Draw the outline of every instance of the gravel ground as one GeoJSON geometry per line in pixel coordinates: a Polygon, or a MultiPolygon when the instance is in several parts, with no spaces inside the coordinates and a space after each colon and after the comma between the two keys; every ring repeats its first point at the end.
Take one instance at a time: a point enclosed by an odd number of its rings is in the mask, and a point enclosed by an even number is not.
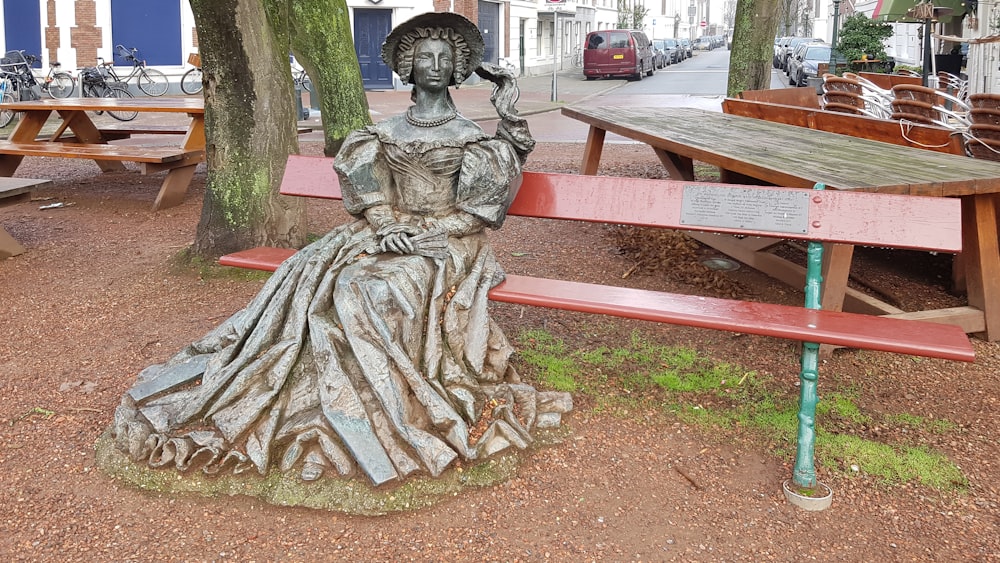
{"type": "MultiPolygon", "coordinates": [[[[0,554],[10,561],[274,561],[793,561],[1000,561],[998,345],[975,340],[978,359],[973,365],[868,352],[839,351],[821,366],[821,380],[854,387],[864,408],[950,420],[957,429],[945,436],[921,435],[918,440],[954,460],[969,480],[968,492],[944,493],[916,484],[888,487],[864,475],[822,471],[819,477],[836,491],[832,509],[814,514],[792,508],[781,495],[781,482],[790,476],[790,460],[747,442],[692,427],[651,412],[608,412],[581,395],[566,422],[569,433],[561,443],[529,452],[511,480],[492,487],[468,490],[416,512],[369,517],[268,505],[249,497],[210,498],[142,492],[112,479],[95,466],[94,444],[108,425],[121,396],[144,366],[164,360],[244,305],[262,282],[228,277],[204,277],[170,267],[171,257],[192,242],[200,210],[204,174],[200,171],[185,205],[158,213],[149,211],[160,179],[131,172],[100,174],[92,162],[27,158],[18,176],[54,178],[55,187],[35,194],[43,200],[0,209],[0,221],[29,251],[0,264],[0,296],[7,312],[0,328],[0,529],[0,554]],[[39,210],[54,201],[68,204],[61,209],[39,210]]],[[[687,265],[654,260],[663,239],[623,253],[621,239],[602,226],[512,218],[493,238],[508,272],[690,292],[706,291],[797,302],[801,295],[743,267],[717,283],[686,274],[687,265]]],[[[576,345],[615,344],[635,329],[658,341],[689,345],[713,357],[775,375],[793,388],[797,375],[795,346],[783,341],[498,304],[495,313],[508,334],[540,326],[576,345]]],[[[911,306],[962,303],[942,290],[942,265],[928,258],[860,252],[858,274],[911,306]]],[[[606,147],[604,174],[654,177],[662,173],[652,152],[632,144],[606,147]]],[[[528,164],[536,170],[573,171],[582,153],[581,144],[542,144],[528,164]]],[[[334,204],[319,204],[310,211],[311,230],[320,232],[346,219],[334,204]]],[[[857,427],[845,430],[891,441],[886,429],[857,427]]],[[[320,146],[309,143],[302,152],[319,153],[320,146]]]]}

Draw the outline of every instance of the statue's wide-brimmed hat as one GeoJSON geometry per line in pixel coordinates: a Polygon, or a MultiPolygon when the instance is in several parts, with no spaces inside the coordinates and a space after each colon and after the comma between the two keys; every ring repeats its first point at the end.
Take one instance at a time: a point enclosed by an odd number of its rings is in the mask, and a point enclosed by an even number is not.
{"type": "Polygon", "coordinates": [[[400,40],[409,33],[420,28],[450,28],[463,37],[470,50],[468,63],[460,77],[462,82],[468,78],[482,63],[485,51],[485,44],[481,33],[475,24],[463,16],[453,12],[432,12],[419,15],[398,25],[391,31],[382,47],[382,58],[391,69],[398,73],[397,51],[399,47],[400,40]]]}

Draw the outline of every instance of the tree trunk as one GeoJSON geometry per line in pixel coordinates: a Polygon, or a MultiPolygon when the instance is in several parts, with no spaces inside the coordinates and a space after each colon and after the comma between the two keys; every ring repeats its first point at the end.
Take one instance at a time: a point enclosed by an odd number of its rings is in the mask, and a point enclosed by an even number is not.
{"type": "Polygon", "coordinates": [[[261,0],[190,0],[197,27],[205,82],[207,160],[208,172],[202,213],[193,250],[196,255],[206,258],[261,245],[301,247],[306,237],[305,204],[277,194],[288,153],[298,153],[295,108],[290,73],[287,42],[279,42],[268,22],[261,0]]]}
{"type": "Polygon", "coordinates": [[[348,8],[344,0],[286,0],[290,6],[288,29],[290,33],[292,51],[307,72],[312,82],[314,94],[319,96],[325,142],[324,153],[334,157],[349,132],[371,124],[369,109],[354,44],[348,8]]]}
{"type": "Polygon", "coordinates": [[[773,43],[778,24],[781,0],[738,0],[736,8],[732,50],[731,54],[727,92],[727,96],[734,97],[744,90],[752,90],[767,89],[770,84],[771,63],[773,55],[773,43]]]}

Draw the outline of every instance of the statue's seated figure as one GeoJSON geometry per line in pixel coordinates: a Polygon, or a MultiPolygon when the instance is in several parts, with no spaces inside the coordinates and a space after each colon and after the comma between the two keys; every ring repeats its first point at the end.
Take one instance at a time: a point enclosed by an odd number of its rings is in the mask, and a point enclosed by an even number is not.
{"type": "Polygon", "coordinates": [[[208,473],[279,469],[313,480],[331,470],[344,476],[363,472],[375,485],[421,472],[437,476],[456,459],[477,460],[510,447],[526,448],[534,428],[556,426],[572,402],[566,393],[540,392],[521,382],[509,362],[513,349],[488,312],[487,291],[504,277],[484,230],[501,227],[525,158],[534,145],[524,121],[513,110],[517,88],[512,75],[482,61],[485,46],[476,26],[456,13],[430,13],[401,24],[388,36],[381,55],[402,81],[413,85],[412,104],[406,113],[350,134],[335,160],[346,208],[356,220],[338,227],[285,262],[247,307],[163,364],[145,369],[138,385],[163,384],[163,392],[139,398],[127,393],[116,413],[113,429],[118,447],[153,467],[198,468],[208,473]],[[462,83],[474,72],[497,83],[494,101],[501,119],[494,137],[458,114],[448,88],[462,83]],[[170,387],[169,383],[195,373],[197,384],[170,387]]]}

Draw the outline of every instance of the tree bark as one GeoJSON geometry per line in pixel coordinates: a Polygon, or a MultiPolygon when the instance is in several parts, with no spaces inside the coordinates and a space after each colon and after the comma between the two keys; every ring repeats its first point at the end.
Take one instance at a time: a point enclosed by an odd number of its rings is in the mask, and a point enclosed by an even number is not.
{"type": "Polygon", "coordinates": [[[281,42],[270,26],[261,0],[190,0],[199,35],[199,48],[206,85],[204,89],[208,172],[201,218],[192,251],[199,257],[213,259],[222,254],[262,245],[299,247],[306,241],[305,203],[277,195],[288,154],[298,152],[295,105],[291,83],[287,40],[281,42]]]}
{"type": "Polygon", "coordinates": [[[738,0],[736,9],[732,51],[731,51],[727,96],[734,97],[744,90],[768,89],[770,84],[771,63],[773,55],[773,43],[778,24],[781,0],[738,0]]]}
{"type": "Polygon", "coordinates": [[[348,8],[344,0],[268,0],[287,5],[288,29],[291,48],[297,59],[306,70],[312,82],[314,94],[319,97],[325,141],[324,151],[327,156],[334,156],[349,132],[371,124],[370,114],[354,43],[348,8]]]}

